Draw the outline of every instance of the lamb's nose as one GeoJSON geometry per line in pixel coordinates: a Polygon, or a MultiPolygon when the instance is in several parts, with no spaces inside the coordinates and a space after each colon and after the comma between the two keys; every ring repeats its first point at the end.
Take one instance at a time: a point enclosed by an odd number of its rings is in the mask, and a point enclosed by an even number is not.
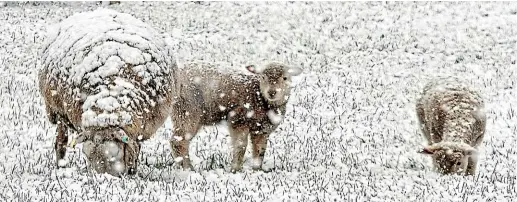
{"type": "Polygon", "coordinates": [[[271,90],[269,91],[268,92],[268,93],[270,97],[274,97],[277,93],[275,90],[271,90]]]}

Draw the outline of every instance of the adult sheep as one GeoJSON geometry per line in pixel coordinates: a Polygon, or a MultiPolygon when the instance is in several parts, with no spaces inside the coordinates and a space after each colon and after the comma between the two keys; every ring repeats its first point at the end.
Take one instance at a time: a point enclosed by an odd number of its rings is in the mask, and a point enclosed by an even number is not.
{"type": "Polygon", "coordinates": [[[189,157],[189,149],[190,141],[202,126],[213,125],[225,120],[229,128],[233,150],[233,156],[231,168],[231,172],[241,171],[249,135],[252,143],[253,169],[257,170],[261,169],[263,160],[267,145],[268,136],[277,128],[286,112],[286,106],[290,92],[291,77],[301,74],[301,69],[274,62],[267,65],[260,71],[254,65],[247,66],[247,70],[254,74],[246,74],[205,63],[192,63],[186,64],[178,72],[179,98],[173,105],[172,121],[174,126],[173,136],[171,140],[172,154],[176,161],[181,163],[183,168],[193,170],[189,157]]]}
{"type": "Polygon", "coordinates": [[[42,67],[39,72],[39,87],[45,103],[47,116],[50,122],[57,125],[57,134],[54,147],[57,167],[62,166],[68,140],[68,128],[78,133],[77,144],[83,143],[83,153],[87,156],[89,165],[99,173],[108,173],[115,176],[127,173],[132,174],[136,173],[138,156],[140,151],[140,142],[152,137],[168,116],[175,86],[176,63],[170,56],[172,52],[158,33],[151,27],[130,15],[107,9],[99,9],[94,11],[76,14],[55,25],[49,32],[47,40],[42,50],[41,63],[42,67]]]}
{"type": "Polygon", "coordinates": [[[450,77],[438,79],[436,81],[428,83],[424,88],[422,96],[417,102],[416,109],[422,132],[429,144],[419,152],[432,155],[434,167],[441,173],[446,174],[461,174],[474,175],[477,167],[477,147],[482,143],[485,131],[486,121],[486,116],[484,110],[484,103],[478,92],[473,90],[466,84],[455,78],[450,77]]]}

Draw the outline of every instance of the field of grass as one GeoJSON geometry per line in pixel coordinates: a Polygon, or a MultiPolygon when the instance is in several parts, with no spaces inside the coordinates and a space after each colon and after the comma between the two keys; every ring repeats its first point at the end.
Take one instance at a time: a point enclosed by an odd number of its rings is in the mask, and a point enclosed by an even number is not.
{"type": "Polygon", "coordinates": [[[274,169],[268,173],[251,171],[251,153],[246,154],[245,171],[235,174],[229,172],[230,156],[228,131],[223,127],[205,127],[192,142],[191,151],[195,172],[178,170],[169,165],[172,161],[168,140],[171,136],[171,123],[167,122],[151,139],[143,144],[137,176],[118,178],[88,171],[85,157],[78,148],[67,152],[67,168],[55,169],[53,146],[56,126],[48,122],[38,87],[37,76],[39,49],[45,38],[46,26],[58,22],[75,13],[92,10],[102,6],[92,2],[30,3],[9,2],[0,6],[0,201],[328,201],[507,201],[516,197],[517,134],[516,97],[517,65],[517,3],[513,2],[326,2],[125,2],[104,7],[131,14],[158,29],[175,49],[178,63],[196,60],[227,63],[236,67],[274,60],[302,68],[304,72],[295,81],[284,121],[270,138],[264,166],[274,169]],[[485,99],[488,120],[485,139],[481,149],[477,176],[444,176],[433,171],[430,157],[416,153],[425,144],[418,127],[414,105],[424,85],[437,76],[459,76],[481,91],[485,99]]]}

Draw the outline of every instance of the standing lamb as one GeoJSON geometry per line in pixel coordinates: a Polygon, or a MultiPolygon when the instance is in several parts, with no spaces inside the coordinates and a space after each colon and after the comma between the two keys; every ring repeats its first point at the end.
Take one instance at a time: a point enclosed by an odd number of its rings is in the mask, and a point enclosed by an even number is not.
{"type": "Polygon", "coordinates": [[[486,123],[486,116],[484,112],[484,103],[479,93],[470,89],[469,86],[455,78],[443,78],[427,84],[424,88],[422,97],[417,102],[416,109],[421,129],[429,144],[419,152],[432,155],[434,166],[440,173],[447,174],[451,174],[456,173],[460,174],[475,175],[477,164],[477,148],[482,142],[484,136],[486,123]]]}
{"type": "Polygon", "coordinates": [[[49,31],[49,36],[42,52],[41,61],[42,68],[39,72],[39,87],[46,106],[47,117],[52,124],[57,124],[57,134],[55,144],[56,164],[63,167],[69,128],[79,133],[77,143],[83,142],[83,153],[87,156],[89,164],[99,173],[108,173],[116,176],[127,173],[135,174],[137,170],[137,163],[141,142],[152,137],[158,128],[162,126],[170,111],[175,84],[175,73],[177,67],[171,55],[171,51],[161,37],[154,29],[130,15],[107,9],[99,9],[94,11],[76,14],[62,21],[49,31]]]}
{"type": "Polygon", "coordinates": [[[173,106],[172,117],[174,128],[174,135],[171,141],[172,154],[176,161],[181,161],[182,168],[193,170],[189,157],[189,145],[191,140],[202,126],[214,125],[222,121],[227,121],[230,133],[233,150],[233,156],[231,168],[231,172],[241,171],[249,135],[252,143],[253,169],[260,170],[266,149],[268,136],[277,128],[286,112],[286,106],[290,92],[291,77],[301,74],[302,70],[295,67],[291,67],[278,63],[270,63],[261,72],[253,65],[247,66],[247,70],[253,74],[238,73],[227,69],[223,69],[206,63],[190,63],[181,68],[178,75],[179,99],[173,106]]]}

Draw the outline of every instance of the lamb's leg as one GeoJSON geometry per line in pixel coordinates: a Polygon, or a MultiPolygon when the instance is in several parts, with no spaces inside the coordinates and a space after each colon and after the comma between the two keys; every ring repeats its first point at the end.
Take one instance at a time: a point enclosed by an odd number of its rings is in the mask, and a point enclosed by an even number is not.
{"type": "Polygon", "coordinates": [[[67,133],[68,129],[63,121],[58,121],[57,123],[57,127],[56,132],[57,134],[54,147],[56,156],[56,165],[59,169],[60,165],[59,165],[60,160],[64,159],[66,152],[66,148],[68,140],[68,138],[67,133]]]}
{"type": "Polygon", "coordinates": [[[244,156],[248,142],[249,130],[249,128],[245,126],[236,126],[234,125],[230,127],[230,132],[233,149],[233,156],[231,168],[231,172],[234,173],[240,171],[242,168],[244,156]]]}
{"type": "Polygon", "coordinates": [[[268,134],[251,134],[251,139],[253,150],[252,154],[253,158],[253,170],[262,170],[262,165],[267,146],[268,134]]]}
{"type": "Polygon", "coordinates": [[[179,129],[173,132],[173,136],[171,139],[170,143],[173,157],[175,162],[179,163],[181,162],[182,169],[194,171],[194,169],[192,165],[191,164],[189,156],[189,150],[190,140],[195,136],[197,132],[197,128],[190,128],[190,130],[179,129]],[[185,132],[188,131],[190,132],[185,132]]]}
{"type": "Polygon", "coordinates": [[[190,140],[195,137],[198,131],[201,127],[201,118],[202,112],[198,106],[195,106],[195,103],[189,102],[183,98],[179,98],[177,102],[173,105],[173,109],[171,118],[174,128],[172,137],[170,142],[172,155],[176,164],[181,163],[183,169],[193,171],[194,169],[190,161],[189,154],[189,150],[190,140]]]}
{"type": "Polygon", "coordinates": [[[476,158],[471,156],[468,160],[468,164],[466,174],[469,175],[475,175],[475,174],[477,167],[477,160],[476,158]]]}

